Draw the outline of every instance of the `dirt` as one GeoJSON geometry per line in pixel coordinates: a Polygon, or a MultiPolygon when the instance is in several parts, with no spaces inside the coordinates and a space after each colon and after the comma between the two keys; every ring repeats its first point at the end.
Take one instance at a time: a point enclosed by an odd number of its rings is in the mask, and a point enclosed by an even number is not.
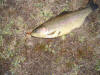
{"type": "MultiPolygon", "coordinates": [[[[39,0],[1,0],[0,7],[0,75],[100,75],[100,69],[96,68],[99,66],[100,68],[100,65],[98,65],[98,61],[100,60],[100,13],[99,15],[100,11],[99,9],[90,14],[81,27],[72,31],[71,33],[62,37],[60,37],[52,39],[45,39],[37,38],[26,35],[26,32],[29,32],[47,20],[55,16],[64,11],[74,11],[80,9],[85,8],[88,2],[88,0],[39,0]]],[[[98,0],[94,0],[99,6],[100,8],[100,1],[98,0]]]]}

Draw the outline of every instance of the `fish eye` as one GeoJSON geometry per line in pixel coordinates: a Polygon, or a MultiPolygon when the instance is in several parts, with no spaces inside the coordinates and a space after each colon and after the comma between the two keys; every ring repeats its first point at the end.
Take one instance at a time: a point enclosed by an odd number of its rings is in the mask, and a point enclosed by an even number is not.
{"type": "Polygon", "coordinates": [[[33,30],[34,33],[38,32],[38,29],[37,28],[33,30]]]}
{"type": "Polygon", "coordinates": [[[44,27],[38,27],[34,30],[32,31],[35,33],[47,33],[48,32],[46,28],[44,27]]]}

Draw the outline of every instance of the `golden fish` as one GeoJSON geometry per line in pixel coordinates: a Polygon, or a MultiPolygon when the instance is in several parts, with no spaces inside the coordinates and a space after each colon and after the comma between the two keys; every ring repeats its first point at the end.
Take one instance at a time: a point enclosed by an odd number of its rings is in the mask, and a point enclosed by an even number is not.
{"type": "Polygon", "coordinates": [[[60,15],[53,18],[44,23],[38,27],[36,29],[32,31],[31,36],[42,38],[53,38],[61,36],[69,33],[76,28],[79,28],[84,22],[86,17],[93,11],[98,7],[97,5],[93,3],[93,0],[89,0],[89,7],[85,8],[81,10],[70,13],[60,14],[60,15]]]}

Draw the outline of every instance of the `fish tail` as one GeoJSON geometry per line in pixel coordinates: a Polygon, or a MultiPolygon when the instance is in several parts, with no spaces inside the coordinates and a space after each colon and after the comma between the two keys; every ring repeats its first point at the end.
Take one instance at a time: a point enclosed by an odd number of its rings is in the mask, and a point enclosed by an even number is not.
{"type": "Polygon", "coordinates": [[[94,12],[98,7],[99,6],[95,3],[94,2],[93,0],[89,0],[88,5],[88,7],[89,5],[94,12]]]}

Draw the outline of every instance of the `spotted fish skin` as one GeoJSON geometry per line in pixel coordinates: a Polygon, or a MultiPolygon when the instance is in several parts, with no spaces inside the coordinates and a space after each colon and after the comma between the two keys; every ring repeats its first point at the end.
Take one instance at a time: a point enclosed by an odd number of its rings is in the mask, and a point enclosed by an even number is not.
{"type": "Polygon", "coordinates": [[[38,27],[34,30],[33,31],[31,34],[32,36],[42,38],[53,38],[61,36],[69,33],[73,30],[80,27],[84,22],[86,18],[90,13],[96,9],[96,6],[94,5],[95,6],[93,9],[93,2],[92,2],[89,7],[85,8],[81,10],[69,13],[62,14],[51,19],[44,23],[40,26],[38,27]],[[92,3],[92,8],[91,6],[92,3]]]}

